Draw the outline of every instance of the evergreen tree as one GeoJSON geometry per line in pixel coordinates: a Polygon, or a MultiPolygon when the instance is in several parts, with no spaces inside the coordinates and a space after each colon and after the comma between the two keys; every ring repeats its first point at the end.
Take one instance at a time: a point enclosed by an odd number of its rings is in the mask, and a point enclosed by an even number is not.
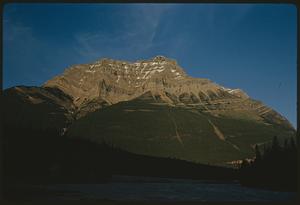
{"type": "Polygon", "coordinates": [[[296,150],[297,148],[294,138],[292,137],[290,140],[290,147],[292,150],[296,150]]]}
{"type": "Polygon", "coordinates": [[[255,163],[257,163],[261,161],[262,160],[262,156],[259,149],[258,145],[256,143],[255,148],[255,163]]]}
{"type": "Polygon", "coordinates": [[[256,155],[254,163],[247,164],[245,160],[241,166],[240,171],[240,181],[242,184],[249,185],[267,187],[280,190],[296,190],[297,184],[295,179],[297,179],[297,147],[295,142],[295,138],[290,138],[284,141],[284,146],[280,146],[277,136],[275,136],[272,141],[271,146],[264,145],[262,155],[257,145],[255,147],[255,155],[256,155]]]}
{"type": "Polygon", "coordinates": [[[284,142],[284,150],[287,150],[289,148],[289,144],[288,139],[285,139],[284,142]]]}
{"type": "Polygon", "coordinates": [[[280,146],[277,136],[274,136],[272,143],[272,148],[270,149],[274,152],[278,152],[280,150],[280,146]]]}
{"type": "Polygon", "coordinates": [[[264,159],[268,157],[270,150],[265,143],[263,146],[263,153],[262,158],[264,159]]]}

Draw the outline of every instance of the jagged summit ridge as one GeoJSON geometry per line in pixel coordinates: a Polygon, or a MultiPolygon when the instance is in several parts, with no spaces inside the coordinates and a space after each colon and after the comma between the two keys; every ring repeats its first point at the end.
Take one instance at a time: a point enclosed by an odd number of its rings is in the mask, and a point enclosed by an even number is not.
{"type": "Polygon", "coordinates": [[[126,77],[126,73],[129,78],[132,76],[136,77],[136,80],[150,79],[153,75],[157,73],[168,72],[174,76],[169,76],[175,79],[179,79],[186,75],[184,71],[177,65],[176,61],[167,58],[162,56],[157,56],[153,58],[154,59],[133,62],[133,63],[129,62],[116,60],[105,58],[95,62],[96,63],[89,64],[89,69],[84,72],[90,73],[101,72],[112,71],[113,74],[117,76],[116,83],[118,83],[121,77],[126,77]]]}
{"type": "Polygon", "coordinates": [[[206,96],[208,90],[215,92],[221,88],[221,87],[207,79],[195,78],[189,77],[177,63],[175,60],[169,59],[163,56],[157,56],[149,60],[144,60],[133,62],[129,62],[110,59],[105,58],[90,64],[75,65],[68,69],[61,75],[54,78],[46,82],[43,86],[46,87],[57,87],[74,97],[75,104],[79,105],[84,102],[84,99],[92,99],[101,96],[112,103],[116,103],[120,101],[132,99],[140,95],[145,92],[150,90],[155,93],[161,91],[170,93],[178,96],[186,92],[193,93],[200,101],[199,91],[202,91],[206,96]]]}

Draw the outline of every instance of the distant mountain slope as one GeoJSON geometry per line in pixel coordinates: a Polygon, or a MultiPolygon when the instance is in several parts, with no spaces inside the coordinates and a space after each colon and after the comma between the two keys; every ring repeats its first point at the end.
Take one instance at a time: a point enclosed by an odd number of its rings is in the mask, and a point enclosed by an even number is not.
{"type": "MultiPolygon", "coordinates": [[[[239,119],[226,116],[220,117],[215,117],[209,113],[203,112],[200,107],[172,106],[153,96],[150,91],[141,96],[131,101],[118,103],[100,110],[94,112],[74,122],[69,128],[66,134],[69,137],[83,137],[100,143],[104,142],[115,145],[130,152],[154,156],[173,157],[186,160],[205,163],[213,163],[217,164],[244,158],[249,158],[254,155],[253,146],[258,144],[272,140],[273,136],[287,137],[295,135],[293,131],[282,127],[278,125],[270,125],[263,122],[254,120],[243,116],[239,119]]],[[[251,117],[251,112],[247,114],[251,117]]]]}
{"type": "Polygon", "coordinates": [[[139,61],[133,63],[109,59],[103,59],[94,63],[71,66],[64,73],[49,80],[41,87],[34,87],[18,86],[5,90],[3,94],[4,104],[4,122],[10,126],[42,129],[55,128],[60,134],[73,138],[86,138],[96,142],[105,142],[113,144],[133,153],[162,157],[173,157],[193,161],[208,163],[223,163],[234,160],[252,157],[254,156],[253,145],[262,144],[272,139],[275,134],[280,138],[295,136],[295,130],[289,122],[281,115],[261,102],[250,98],[246,93],[239,89],[233,89],[225,88],[207,79],[189,77],[175,60],[169,59],[162,56],[158,56],[152,59],[139,61]]]}

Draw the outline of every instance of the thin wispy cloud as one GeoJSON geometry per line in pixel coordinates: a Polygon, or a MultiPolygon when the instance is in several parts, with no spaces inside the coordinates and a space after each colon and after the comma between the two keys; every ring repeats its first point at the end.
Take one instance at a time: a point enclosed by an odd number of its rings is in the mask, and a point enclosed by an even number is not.
{"type": "Polygon", "coordinates": [[[76,48],[79,53],[84,56],[93,56],[93,58],[98,58],[102,56],[104,50],[106,54],[107,53],[114,53],[114,57],[126,53],[131,53],[131,55],[144,53],[148,50],[155,46],[156,42],[154,42],[155,34],[156,36],[158,26],[164,13],[173,8],[173,6],[166,6],[147,4],[143,4],[139,5],[133,5],[123,10],[119,11],[127,14],[121,19],[117,19],[123,23],[124,27],[117,29],[117,32],[113,35],[109,33],[101,33],[101,31],[94,31],[75,34],[75,38],[77,42],[76,48]]]}

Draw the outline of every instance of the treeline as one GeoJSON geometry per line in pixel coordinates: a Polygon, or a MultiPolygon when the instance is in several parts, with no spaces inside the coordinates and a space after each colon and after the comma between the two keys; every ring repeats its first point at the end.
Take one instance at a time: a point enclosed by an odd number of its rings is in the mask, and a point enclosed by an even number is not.
{"type": "Polygon", "coordinates": [[[255,159],[251,162],[244,160],[239,170],[239,179],[241,184],[243,185],[266,188],[270,189],[288,191],[296,191],[297,187],[297,146],[295,138],[285,139],[283,143],[279,142],[277,137],[275,136],[272,141],[271,145],[265,144],[261,150],[256,144],[255,149],[255,159]]]}
{"type": "Polygon", "coordinates": [[[235,177],[235,173],[232,169],[199,164],[176,159],[147,156],[135,154],[125,151],[104,143],[100,144],[82,139],[71,139],[64,136],[60,136],[55,130],[41,130],[26,128],[17,128],[5,126],[4,131],[4,178],[7,184],[17,184],[21,183],[30,184],[57,183],[99,183],[108,182],[113,174],[126,175],[145,176],[168,177],[198,179],[225,180],[231,180],[235,177]]]}

